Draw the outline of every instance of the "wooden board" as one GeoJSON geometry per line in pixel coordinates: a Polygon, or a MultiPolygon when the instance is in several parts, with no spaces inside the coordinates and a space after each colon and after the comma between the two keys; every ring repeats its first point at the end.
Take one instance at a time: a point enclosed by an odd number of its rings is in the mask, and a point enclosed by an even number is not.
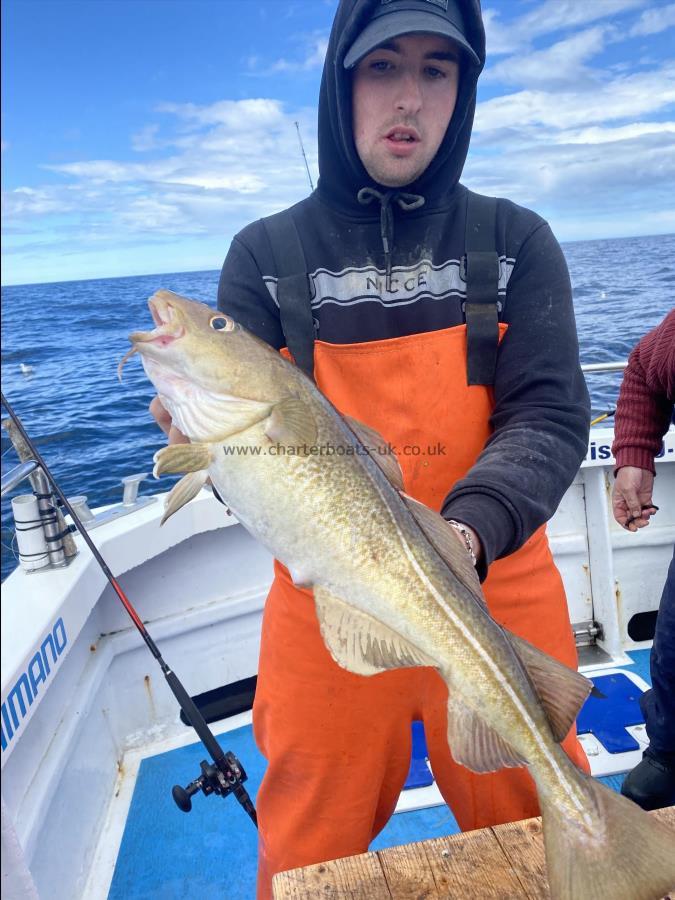
{"type": "Polygon", "coordinates": [[[349,900],[391,900],[391,894],[379,860],[376,853],[367,853],[279,873],[273,880],[273,896],[281,898],[349,898],[349,900]]]}
{"type": "MultiPolygon", "coordinates": [[[[312,900],[325,897],[334,900],[446,900],[450,897],[470,900],[550,900],[544,855],[543,838],[540,817],[387,849],[279,873],[273,880],[274,900],[312,900]]],[[[651,813],[675,830],[675,806],[651,813]]],[[[667,896],[675,900],[675,892],[667,896]]]]}

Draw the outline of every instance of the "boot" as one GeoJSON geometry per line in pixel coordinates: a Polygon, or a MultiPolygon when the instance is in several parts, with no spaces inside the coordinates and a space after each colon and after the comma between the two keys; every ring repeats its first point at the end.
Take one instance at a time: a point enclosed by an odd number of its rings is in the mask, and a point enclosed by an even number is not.
{"type": "Polygon", "coordinates": [[[644,752],[642,760],[626,777],[620,792],[646,810],[652,810],[675,805],[675,753],[660,753],[648,747],[644,752]]]}

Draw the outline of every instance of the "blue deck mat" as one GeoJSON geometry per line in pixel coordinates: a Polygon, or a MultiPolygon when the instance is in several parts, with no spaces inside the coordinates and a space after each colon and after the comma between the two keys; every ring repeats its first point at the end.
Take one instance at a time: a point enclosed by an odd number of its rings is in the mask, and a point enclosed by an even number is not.
{"type": "Polygon", "coordinates": [[[603,695],[602,697],[589,696],[579,714],[577,721],[577,730],[579,734],[592,733],[609,753],[622,753],[639,749],[639,742],[627,731],[625,726],[632,726],[644,723],[644,717],[640,708],[639,700],[642,690],[624,673],[613,673],[594,678],[594,684],[603,695]]]}
{"type": "MultiPolygon", "coordinates": [[[[199,774],[199,763],[207,756],[200,742],[144,759],[141,764],[109,894],[110,900],[229,900],[252,900],[255,896],[257,834],[249,819],[234,798],[205,797],[200,793],[193,797],[193,810],[188,814],[182,813],[173,802],[170,788],[176,783],[185,785],[199,774]]],[[[447,806],[442,806],[395,815],[370,846],[372,850],[448,835],[460,831],[447,806]]],[[[223,749],[232,751],[242,762],[249,777],[246,786],[254,801],[265,769],[266,762],[255,746],[249,725],[218,737],[223,749]]],[[[634,665],[631,669],[649,683],[649,650],[630,652],[634,665]]],[[[624,775],[616,775],[599,779],[613,789],[619,791],[624,775]]]]}

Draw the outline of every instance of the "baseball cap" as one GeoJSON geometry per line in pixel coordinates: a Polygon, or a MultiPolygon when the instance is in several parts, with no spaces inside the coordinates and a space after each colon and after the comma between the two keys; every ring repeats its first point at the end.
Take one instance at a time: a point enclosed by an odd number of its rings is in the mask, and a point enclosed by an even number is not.
{"type": "Polygon", "coordinates": [[[464,21],[458,3],[454,0],[380,0],[369,22],[355,40],[346,54],[344,61],[344,68],[352,68],[365,56],[382,43],[408,33],[429,33],[443,35],[457,43],[468,56],[472,62],[478,64],[479,59],[464,35],[464,21]]]}

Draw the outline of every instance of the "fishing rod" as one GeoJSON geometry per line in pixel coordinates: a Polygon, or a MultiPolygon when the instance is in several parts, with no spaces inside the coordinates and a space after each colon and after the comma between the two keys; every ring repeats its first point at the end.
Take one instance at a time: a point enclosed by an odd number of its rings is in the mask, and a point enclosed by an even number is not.
{"type": "Polygon", "coordinates": [[[609,410],[593,419],[590,423],[591,426],[595,425],[604,420],[611,417],[616,413],[616,409],[609,409],[609,410]]]}
{"type": "Polygon", "coordinates": [[[253,804],[243,784],[247,776],[241,764],[233,753],[223,751],[198,708],[175,674],[165,661],[135,609],[110,570],[69,501],[66,497],[37,449],[27,434],[19,418],[0,390],[1,401],[32,454],[34,459],[48,479],[60,503],[70,515],[73,523],[81,535],[161,669],[169,686],[186,718],[197,734],[211,757],[214,765],[202,760],[200,766],[201,774],[184,788],[176,784],[172,789],[173,799],[183,812],[191,811],[191,796],[201,790],[207,796],[212,793],[222,797],[232,793],[257,827],[257,815],[253,804]]]}
{"type": "Polygon", "coordinates": [[[313,191],[314,187],[303,143],[299,127],[299,123],[297,121],[294,123],[296,128],[301,151],[304,159],[306,169],[311,190],[313,191]]]}

